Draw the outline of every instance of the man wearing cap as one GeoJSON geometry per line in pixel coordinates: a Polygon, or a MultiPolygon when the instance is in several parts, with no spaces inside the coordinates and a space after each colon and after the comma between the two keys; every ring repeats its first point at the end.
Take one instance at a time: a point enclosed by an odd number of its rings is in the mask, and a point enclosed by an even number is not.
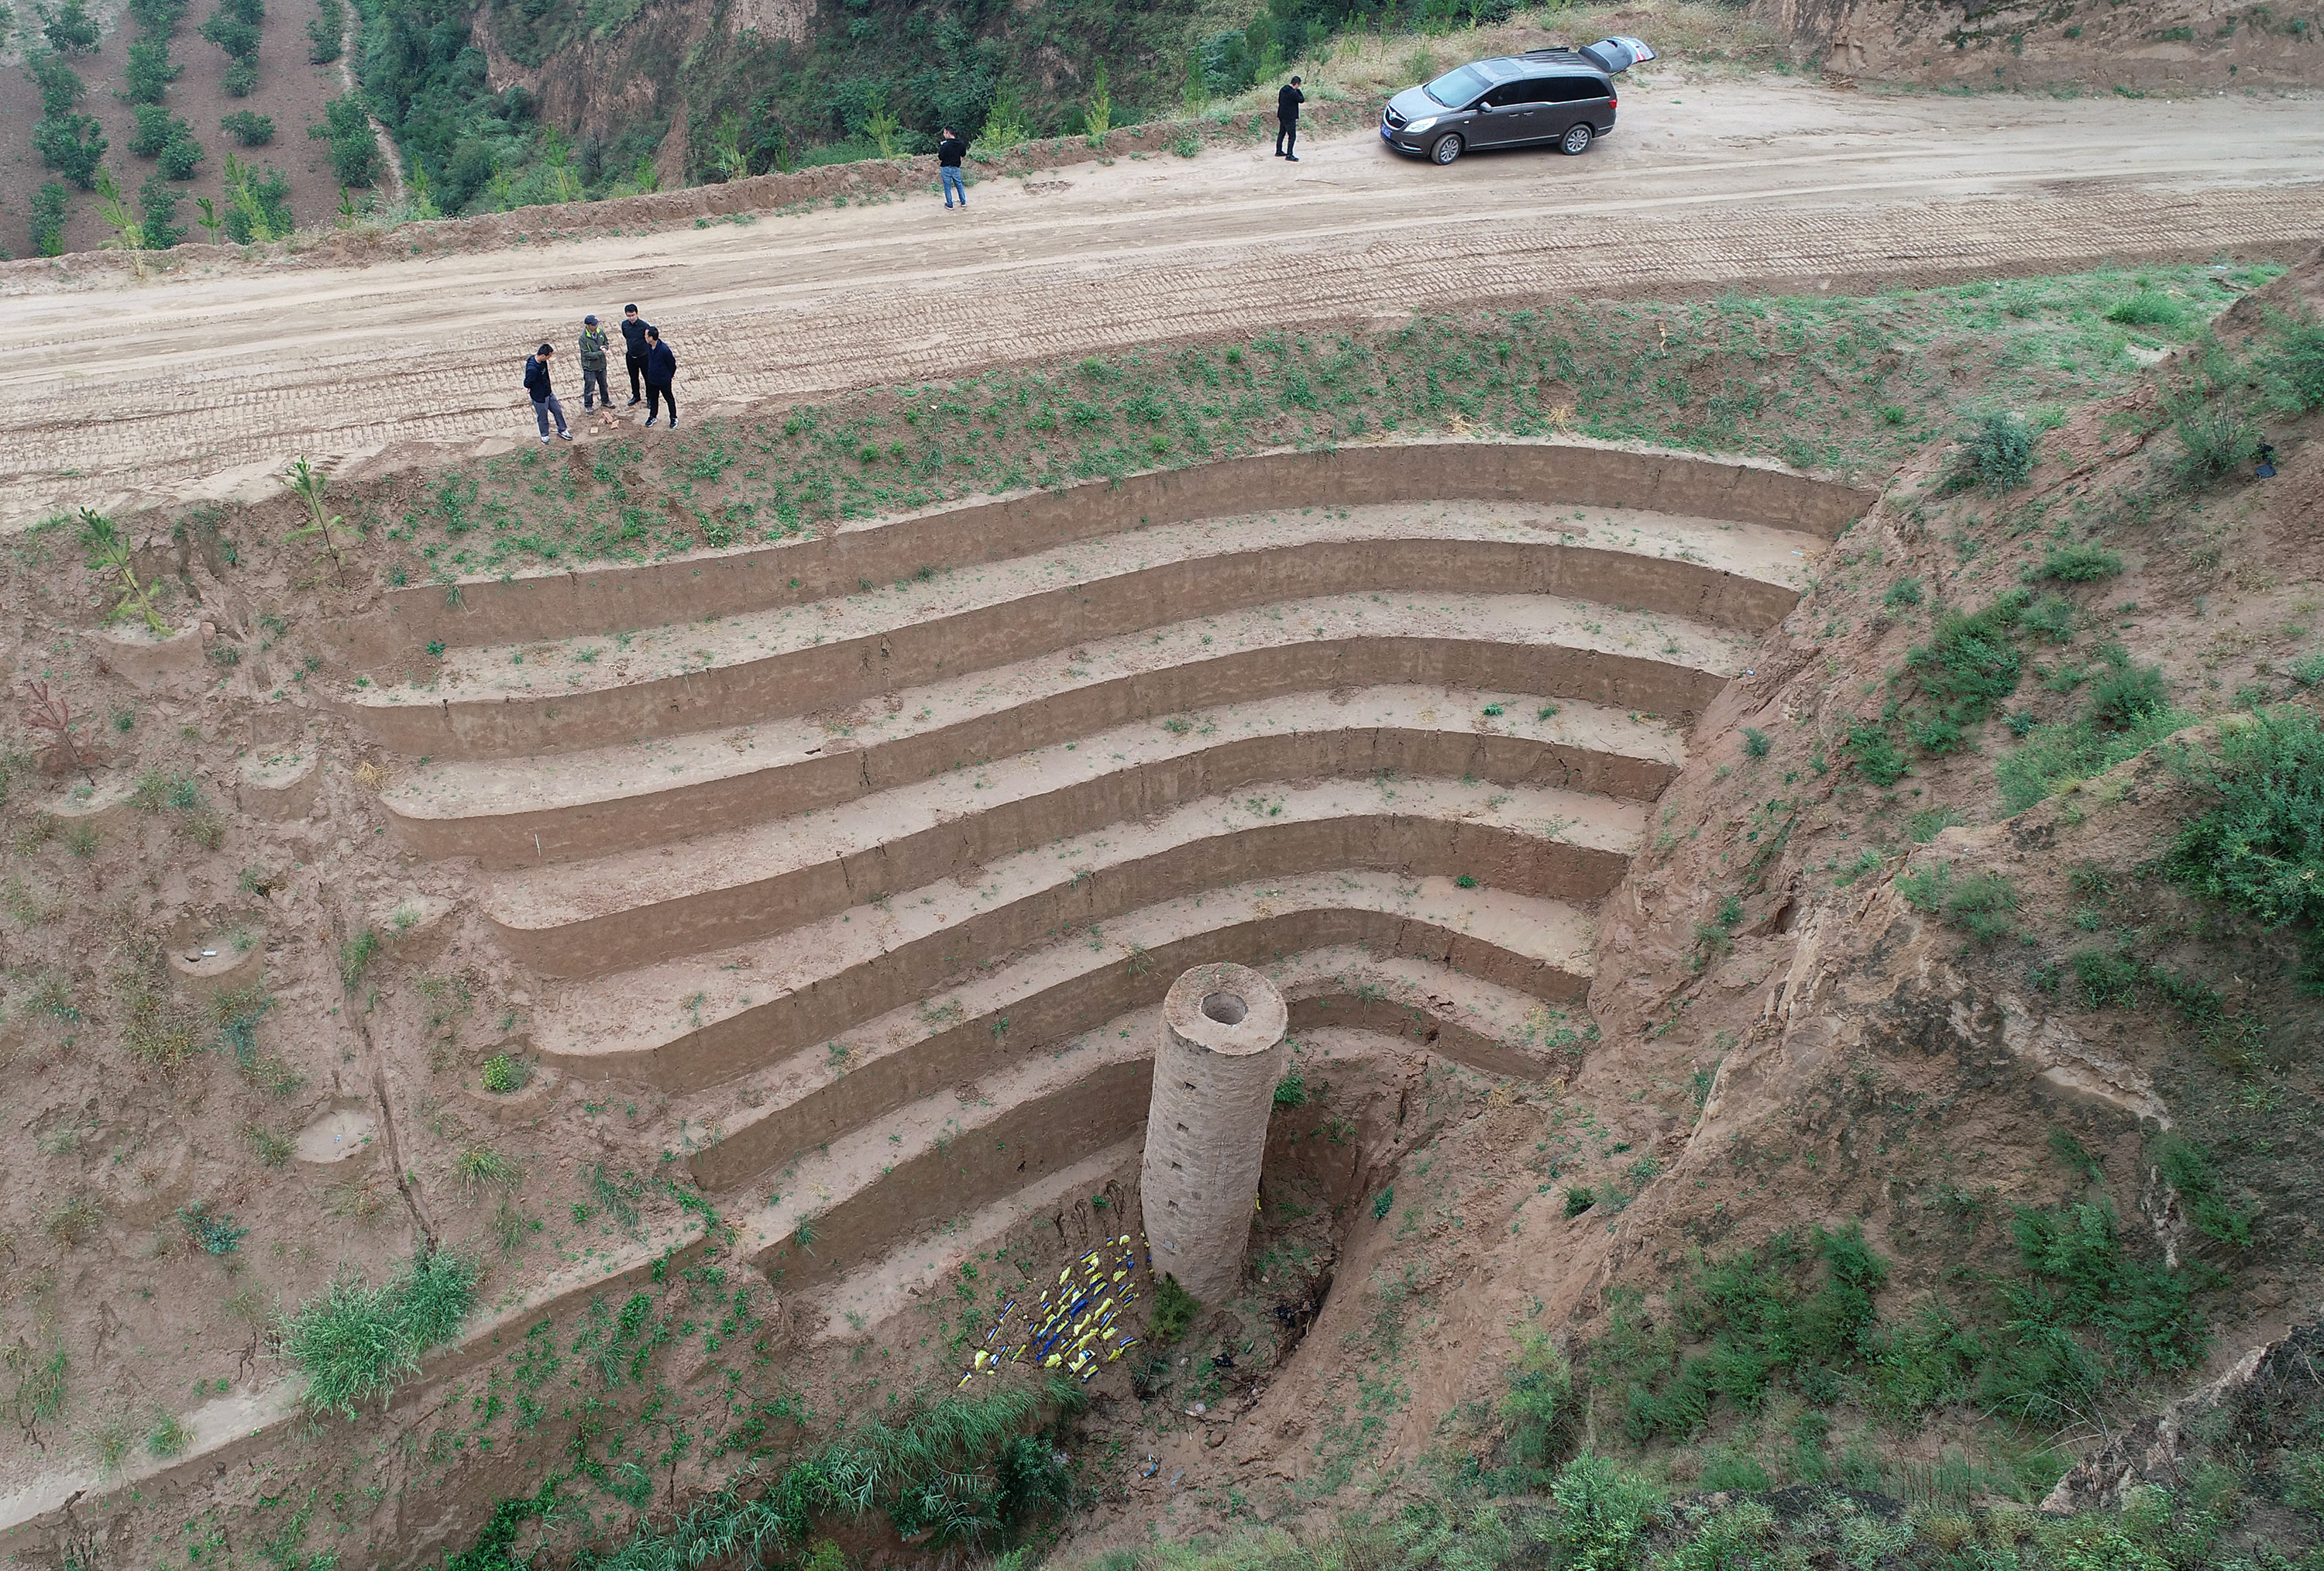
{"type": "Polygon", "coordinates": [[[599,399],[610,409],[612,401],[606,382],[610,337],[599,326],[597,318],[591,314],[585,317],[578,347],[584,383],[585,411],[593,410],[599,399]]]}
{"type": "Polygon", "coordinates": [[[524,372],[524,385],[534,408],[540,441],[545,444],[550,440],[550,419],[554,417],[558,436],[565,440],[572,440],[561,405],[554,393],[549,380],[549,363],[554,352],[551,344],[543,342],[527,362],[524,372]]]}
{"type": "Polygon", "coordinates": [[[624,317],[620,325],[626,345],[626,364],[632,393],[629,406],[634,406],[642,401],[641,384],[646,366],[647,345],[645,337],[648,325],[640,314],[638,306],[633,303],[625,307],[624,317]]]}

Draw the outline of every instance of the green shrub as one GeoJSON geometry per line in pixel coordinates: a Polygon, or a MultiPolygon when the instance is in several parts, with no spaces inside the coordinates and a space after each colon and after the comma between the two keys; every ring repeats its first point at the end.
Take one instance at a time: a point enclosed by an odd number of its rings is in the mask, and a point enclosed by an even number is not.
{"type": "Polygon", "coordinates": [[[1742,728],[1743,749],[1747,756],[1756,759],[1766,757],[1771,750],[1772,743],[1767,734],[1754,727],[1746,726],[1742,728]]]}
{"type": "Polygon", "coordinates": [[[335,1412],[352,1418],[363,1404],[385,1398],[419,1368],[421,1354],[455,1335],[473,1306],[478,1272],[474,1263],[444,1251],[414,1259],[384,1285],[375,1288],[349,1273],[337,1277],[322,1297],[280,1318],[276,1333],[285,1353],[308,1377],[307,1405],[317,1415],[335,1412]]]}
{"type": "Polygon", "coordinates": [[[374,181],[379,151],[363,100],[351,94],[326,101],[324,121],[309,126],[309,137],[328,142],[335,173],[342,186],[367,189],[374,181]]]}
{"type": "Polygon", "coordinates": [[[1510,1425],[1510,1448],[1519,1465],[1537,1471],[1546,1469],[1563,1446],[1576,1415],[1572,1404],[1572,1381],[1569,1363],[1543,1332],[1527,1326],[1514,1332],[1518,1345],[1508,1372],[1508,1387],[1498,1405],[1499,1416],[1510,1425]]]}
{"type": "Polygon", "coordinates": [[[230,1215],[210,1213],[206,1202],[196,1201],[181,1207],[177,1215],[190,1241],[204,1253],[218,1256],[237,1252],[248,1228],[235,1225],[230,1215]]]}
{"type": "Polygon", "coordinates": [[[126,145],[131,154],[149,158],[157,157],[171,138],[173,131],[184,123],[172,116],[158,103],[138,103],[133,108],[134,130],[126,145]]]}
{"type": "Polygon", "coordinates": [[[2168,708],[2168,689],[2163,674],[2158,667],[2142,667],[2133,664],[2126,650],[2116,643],[2101,652],[2105,667],[2093,680],[2085,713],[2088,723],[2104,732],[2121,733],[2137,730],[2151,716],[2168,708]]]}
{"type": "Polygon", "coordinates": [[[1937,702],[1937,717],[1961,727],[1983,723],[1997,702],[2016,691],[2022,674],[2022,658],[2009,637],[2032,599],[2022,591],[2012,591],[1973,613],[1948,612],[1938,616],[1930,642],[1908,649],[1905,664],[1915,674],[1923,693],[1937,702]]]}
{"type": "Polygon", "coordinates": [[[2324,650],[2317,650],[2293,660],[2283,669],[2295,683],[2304,688],[2312,687],[2324,682],[2324,650]]]}
{"type": "Polygon", "coordinates": [[[131,105],[157,105],[161,102],[170,85],[182,73],[183,66],[172,62],[167,38],[144,38],[130,43],[124,70],[124,85],[120,97],[131,105]]]}
{"type": "MultiPolygon", "coordinates": [[[[2028,1280],[2010,1289],[2008,1330],[2018,1351],[2030,1349],[2052,1377],[2096,1389],[2100,1382],[2189,1368],[2200,1361],[2209,1336],[2206,1317],[2193,1304],[2194,1294],[2218,1279],[2200,1267],[2178,1269],[2131,1259],[2120,1238],[2114,1214],[2105,1206],[2075,1204],[2047,1210],[2020,1207],[2013,1215],[2012,1236],[2028,1280]],[[2102,1350],[2064,1345],[2074,1327],[2090,1327],[2102,1340],[2102,1350]]],[[[2052,1395],[2070,1387],[2050,1387],[2052,1395]]]]}
{"type": "Polygon", "coordinates": [[[1923,589],[1920,580],[1915,577],[1904,577],[1894,582],[1882,596],[1881,605],[1890,612],[1918,606],[1923,602],[1923,589]]]}
{"type": "Polygon", "coordinates": [[[45,257],[63,254],[63,230],[69,194],[61,182],[51,180],[36,189],[30,204],[30,237],[36,254],[45,257]]]}
{"type": "Polygon", "coordinates": [[[1202,1308],[1201,1303],[1179,1285],[1173,1275],[1166,1272],[1156,1285],[1155,1305],[1151,1323],[1151,1336],[1157,1345],[1166,1346],[1176,1342],[1190,1327],[1202,1308]]]}
{"type": "Polygon", "coordinates": [[[2224,398],[2202,402],[2190,402],[2172,410],[2172,427],[2181,448],[2172,465],[2178,478],[2190,485],[2205,485],[2226,476],[2255,455],[2260,439],[2257,428],[2224,398]]]}
{"type": "MultiPolygon", "coordinates": [[[[182,242],[187,230],[176,222],[180,196],[161,172],[156,170],[139,188],[138,197],[141,212],[141,236],[147,249],[168,250],[182,242]]],[[[232,645],[218,646],[231,650],[232,645]]]]}
{"type": "Polygon", "coordinates": [[[343,52],[346,14],[344,0],[319,0],[317,15],[309,21],[306,31],[309,44],[310,63],[324,64],[337,60],[343,52]]]}
{"type": "Polygon", "coordinates": [[[2079,610],[2073,602],[2061,595],[2049,592],[2026,607],[2018,623],[2019,630],[2052,644],[2062,645],[2071,642],[2080,619],[2079,610]]]}
{"type": "Polygon", "coordinates": [[[1569,1219],[1579,1215],[1591,1208],[1597,1203],[1593,1188],[1578,1185],[1569,1187],[1565,1192],[1563,1202],[1563,1214],[1569,1219]]]}
{"type": "Polygon", "coordinates": [[[2207,1237],[2241,1248],[2250,1244],[2255,1211],[2232,1206],[2222,1194],[2208,1152],[2178,1133],[2169,1132],[2158,1139],[2152,1151],[2158,1169],[2185,1205],[2190,1221],[2207,1237]]]}
{"type": "Polygon", "coordinates": [[[2117,575],[2124,569],[2120,556],[2091,541],[2051,547],[2035,574],[2038,578],[2069,582],[2089,582],[2117,575]]]}
{"type": "Polygon", "coordinates": [[[2093,1009],[2133,1001],[2140,976],[2139,966],[2125,956],[2097,948],[2084,948],[2069,956],[2069,964],[2079,984],[2085,1006],[2093,1009]]]}
{"type": "Polygon", "coordinates": [[[2255,369],[2270,405],[2280,413],[2295,416],[2324,406],[2324,320],[2306,310],[2294,314],[2270,312],[2266,342],[2255,360],[2255,369]]]}
{"type": "Polygon", "coordinates": [[[2169,295],[2149,289],[2142,289],[2109,310],[2105,319],[2121,325],[2180,328],[2187,325],[2190,319],[2187,308],[2169,295]]]}
{"type": "Polygon", "coordinates": [[[1308,1100],[1308,1094],[1302,1076],[1294,1071],[1285,1075],[1278,1082],[1273,1095],[1273,1106],[1279,1108],[1295,1108],[1304,1105],[1308,1100]]]}
{"type": "Polygon", "coordinates": [[[2214,752],[2187,751],[2178,762],[2181,771],[2211,805],[2180,833],[2164,860],[2172,879],[2274,928],[2313,927],[2324,918],[2324,735],[2312,714],[2294,707],[2262,712],[2241,723],[2222,725],[2214,752]]]}
{"type": "Polygon", "coordinates": [[[1543,1527],[1543,1537],[1563,1552],[1566,1571],[1628,1571],[1638,1564],[1648,1530],[1664,1519],[1667,1511],[1661,1490],[1651,1481],[1586,1452],[1565,1464],[1549,1487],[1552,1509],[1543,1527]]]}
{"type": "Polygon", "coordinates": [[[32,143],[46,165],[82,190],[94,190],[97,173],[108,143],[96,117],[75,112],[42,118],[33,130],[32,143]]]}
{"type": "Polygon", "coordinates": [[[1987,871],[1957,880],[1950,864],[1939,864],[1898,875],[1894,887],[1911,906],[1964,931],[1979,944],[1991,944],[2015,931],[2013,915],[2019,902],[2018,893],[2008,877],[1987,871]]]}
{"type": "Polygon", "coordinates": [[[128,14],[146,33],[166,38],[173,33],[187,7],[188,0],[129,0],[128,14]]]}
{"type": "Polygon", "coordinates": [[[1873,785],[1886,789],[1907,773],[1908,765],[1884,726],[1859,719],[1851,722],[1843,744],[1858,771],[1873,785]]]}
{"type": "Polygon", "coordinates": [[[1902,1326],[1870,1337],[1873,1388],[1877,1405],[1890,1413],[1916,1414],[1968,1399],[1987,1352],[1982,1341],[1960,1322],[1947,1306],[1933,1298],[1923,1300],[1902,1326]]]}
{"type": "Polygon", "coordinates": [[[2034,434],[2024,420],[2013,412],[1993,411],[1983,416],[1963,434],[1950,484],[1955,490],[1980,486],[1997,491],[2015,489],[2027,484],[2035,463],[2034,434]]]}
{"type": "Polygon", "coordinates": [[[98,23],[88,11],[85,0],[62,0],[52,11],[44,5],[38,8],[42,32],[52,49],[61,52],[90,52],[98,48],[101,33],[98,23]]]}
{"type": "Polygon", "coordinates": [[[242,147],[254,147],[268,144],[274,136],[274,125],[271,116],[254,113],[247,110],[238,110],[224,116],[220,122],[221,129],[233,135],[242,147]]]}
{"type": "Polygon", "coordinates": [[[482,1067],[482,1082],[486,1092],[497,1095],[506,1095],[520,1089],[529,1083],[531,1073],[530,1066],[524,1061],[506,1053],[500,1053],[487,1059],[482,1067]]]}
{"type": "Polygon", "coordinates": [[[158,170],[167,180],[181,181],[192,180],[207,154],[200,143],[193,138],[181,123],[158,156],[158,170]]]}

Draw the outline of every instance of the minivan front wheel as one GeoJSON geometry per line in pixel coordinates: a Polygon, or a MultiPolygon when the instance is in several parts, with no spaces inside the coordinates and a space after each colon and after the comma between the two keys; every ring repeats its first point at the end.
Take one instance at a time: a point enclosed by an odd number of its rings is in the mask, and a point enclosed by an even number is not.
{"type": "Polygon", "coordinates": [[[1579,155],[1584,152],[1591,144],[1594,134],[1591,126],[1585,123],[1573,125],[1565,133],[1560,143],[1561,151],[1567,155],[1579,155]]]}
{"type": "Polygon", "coordinates": [[[1458,160],[1464,149],[1463,138],[1456,134],[1446,134],[1434,143],[1431,151],[1431,158],[1437,165],[1448,165],[1458,160]]]}

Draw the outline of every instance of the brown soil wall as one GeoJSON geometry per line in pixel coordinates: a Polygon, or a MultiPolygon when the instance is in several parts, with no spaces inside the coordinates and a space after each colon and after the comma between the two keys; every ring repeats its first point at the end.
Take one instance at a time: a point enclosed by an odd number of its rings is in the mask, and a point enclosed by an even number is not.
{"type": "MultiPolygon", "coordinates": [[[[1536,774],[1564,774],[1549,748],[1530,739],[1454,733],[1370,729],[1251,735],[1185,755],[1117,770],[1049,792],[980,806],[964,781],[949,819],[851,851],[832,847],[834,854],[761,878],[684,895],[655,900],[626,881],[618,890],[595,883],[590,892],[642,901],[585,923],[620,947],[608,962],[650,952],[655,941],[633,924],[659,931],[670,956],[772,933],[837,914],[866,901],[956,877],[1037,845],[1156,816],[1258,782],[1374,777],[1382,771],[1416,778],[1477,778],[1499,785],[1526,785],[1536,774]]],[[[518,926],[522,919],[505,910],[491,912],[497,926],[540,943],[565,928],[518,926]]],[[[669,887],[670,862],[653,859],[655,892],[669,887]]],[[[715,846],[688,848],[696,865],[719,855],[715,846]]]]}
{"type": "MultiPolygon", "coordinates": [[[[1332,640],[1247,651],[1037,695],[945,728],[861,745],[836,738],[818,755],[668,790],[525,811],[448,818],[400,814],[392,797],[383,800],[409,845],[430,858],[474,856],[488,868],[515,867],[638,849],[783,816],[824,809],[881,790],[916,784],[950,770],[1041,749],[1120,725],[1192,710],[1301,692],[1406,683],[1549,697],[1544,664],[1572,657],[1558,649],[1421,637],[1332,640]]],[[[1441,766],[1422,770],[1417,763],[1366,765],[1646,799],[1660,793],[1674,766],[1573,744],[1435,732],[1425,742],[1441,766]]],[[[1351,728],[1334,735],[1342,755],[1405,756],[1420,734],[1351,728]]]]}
{"type": "MultiPolygon", "coordinates": [[[[842,1006],[842,1018],[806,1029],[800,1041],[825,1037],[845,1023],[886,1012],[919,987],[934,988],[972,964],[1019,951],[1053,933],[1232,883],[1343,868],[1474,877],[1486,885],[1538,898],[1594,902],[1612,889],[1628,864],[1628,853],[1590,848],[1494,826],[1402,814],[1376,813],[1254,827],[1178,844],[1156,854],[1080,873],[1060,867],[1053,884],[894,950],[680,1040],[698,1045],[681,1054],[674,1043],[655,1052],[654,1060],[724,1056],[711,1046],[731,1027],[756,1044],[764,1040],[766,1011],[799,1007],[834,989],[853,995],[859,977],[879,976],[876,1008],[842,1006]],[[917,956],[910,978],[884,979],[908,956],[917,956]]],[[[863,867],[864,883],[846,883],[838,863],[807,869],[790,887],[791,909],[772,906],[753,888],[632,910],[546,930],[499,928],[505,947],[537,972],[551,975],[595,975],[732,946],[798,928],[804,920],[920,886],[863,867]]],[[[639,1076],[672,1089],[707,1083],[696,1074],[659,1067],[639,1076]]],[[[770,1056],[754,1045],[726,1073],[770,1056]]]]}
{"type": "Polygon", "coordinates": [[[947,1144],[900,1164],[872,1186],[815,1217],[813,1243],[803,1250],[788,1238],[763,1251],[754,1261],[781,1291],[795,1291],[875,1260],[914,1234],[943,1220],[961,1215],[1075,1163],[1132,1133],[1142,1124],[1148,1095],[1151,1060],[1142,1058],[1107,1062],[1079,1082],[1049,1096],[1025,1102],[947,1144]]]}
{"type": "MultiPolygon", "coordinates": [[[[1196,965],[1223,960],[1273,969],[1290,956],[1336,947],[1433,960],[1463,974],[1554,1002],[1576,1002],[1587,989],[1587,977],[1551,969],[1483,940],[1390,912],[1345,908],[1317,908],[1285,912],[1215,929],[1152,948],[1137,962],[1111,958],[1065,982],[954,1022],[939,1031],[850,1067],[845,1073],[728,1132],[689,1160],[694,1180],[713,1193],[733,1188],[798,1155],[945,1087],[977,1081],[1104,1021],[1158,1003],[1176,975],[1196,965]]],[[[1485,1074],[1533,1078],[1549,1067],[1538,1056],[1382,996],[1360,994],[1331,979],[1290,984],[1295,1026],[1353,1025],[1406,1038],[1485,1074]]]]}
{"type": "MultiPolygon", "coordinates": [[[[1672,559],[1558,545],[1430,541],[1321,541],[1157,566],[822,644],[667,678],[540,697],[443,698],[435,706],[347,705],[347,714],[390,748],[444,759],[508,756],[613,744],[646,736],[745,724],[854,703],[964,672],[990,669],[1080,642],[1281,601],[1360,591],[1555,595],[1654,612],[1720,621],[1719,602],[1732,596],[1773,609],[1795,598],[1790,591],[1672,559]]],[[[1545,692],[1665,714],[1693,709],[1709,698],[1696,673],[1641,661],[1665,679],[1655,684],[1644,669],[1629,676],[1630,697],[1616,696],[1611,656],[1582,656],[1602,674],[1571,673],[1567,686],[1545,692]]]]}
{"type": "MultiPolygon", "coordinates": [[[[1294,507],[1500,498],[1639,509],[1795,530],[1829,539],[1876,501],[1875,494],[1759,465],[1571,444],[1444,441],[1378,445],[1323,452],[1280,452],[939,509],[879,524],[846,526],[826,538],[637,567],[463,583],[456,605],[440,585],[392,591],[379,614],[328,629],[320,652],[364,671],[401,662],[433,639],[453,645],[537,640],[655,625],[854,594],[862,582],[891,583],[928,566],[964,568],[1134,528],[1294,507]]],[[[1655,607],[1760,631],[1786,614],[1794,596],[1762,585],[1726,605],[1724,618],[1703,603],[1655,607]]]]}

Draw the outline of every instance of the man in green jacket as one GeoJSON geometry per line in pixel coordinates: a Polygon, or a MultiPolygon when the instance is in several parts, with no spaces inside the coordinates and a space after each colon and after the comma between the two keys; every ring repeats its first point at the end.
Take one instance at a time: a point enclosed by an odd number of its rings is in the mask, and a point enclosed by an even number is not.
{"type": "Polygon", "coordinates": [[[610,410],[613,404],[607,383],[609,337],[599,326],[597,318],[591,314],[585,317],[579,341],[579,355],[584,384],[585,410],[594,409],[599,400],[610,410]]]}

